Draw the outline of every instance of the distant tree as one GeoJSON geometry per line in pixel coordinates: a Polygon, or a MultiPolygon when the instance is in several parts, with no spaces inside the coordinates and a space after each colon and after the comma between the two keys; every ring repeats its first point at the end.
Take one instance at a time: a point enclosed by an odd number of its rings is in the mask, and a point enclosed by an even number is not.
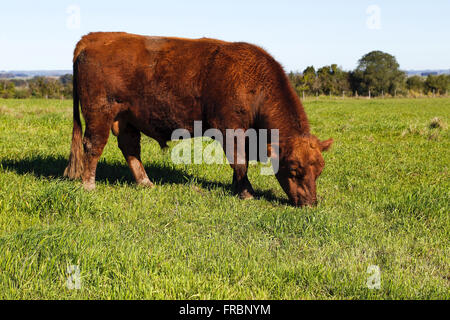
{"type": "Polygon", "coordinates": [[[35,77],[30,80],[29,81],[30,92],[32,97],[38,98],[42,98],[46,96],[47,88],[46,90],[45,78],[43,77],[35,77]]]}
{"type": "Polygon", "coordinates": [[[21,99],[26,98],[54,98],[58,99],[65,98],[72,98],[72,75],[65,75],[59,78],[51,77],[35,77],[31,79],[14,79],[8,80],[4,79],[0,79],[0,98],[17,98],[21,99]]]}
{"type": "Polygon", "coordinates": [[[71,98],[73,94],[73,86],[71,82],[69,83],[63,87],[62,92],[62,96],[65,98],[71,98]]]}
{"type": "Polygon", "coordinates": [[[315,95],[316,93],[325,94],[341,95],[344,92],[350,92],[349,73],[343,70],[335,64],[330,65],[332,66],[325,66],[317,70],[312,66],[307,67],[301,74],[291,72],[288,76],[293,86],[298,94],[301,95],[304,93],[311,95],[315,95]]]}
{"type": "Polygon", "coordinates": [[[326,94],[340,95],[343,92],[350,92],[349,73],[344,71],[335,64],[329,66],[325,66],[321,68],[317,71],[317,76],[320,89],[321,93],[326,94]]]}
{"type": "Polygon", "coordinates": [[[339,95],[343,92],[350,92],[349,73],[345,71],[344,71],[339,67],[335,64],[331,64],[332,84],[332,93],[338,95],[339,95]]]}
{"type": "Polygon", "coordinates": [[[64,87],[59,79],[50,78],[46,77],[35,77],[29,81],[30,92],[32,97],[41,98],[61,98],[64,94],[64,87]]]}
{"type": "Polygon", "coordinates": [[[425,93],[425,81],[423,77],[416,75],[415,76],[409,77],[406,81],[406,85],[407,89],[413,91],[417,93],[425,93]]]}
{"type": "Polygon", "coordinates": [[[62,83],[63,87],[61,90],[61,94],[64,98],[68,98],[72,97],[73,92],[73,78],[72,74],[67,74],[60,77],[59,80],[62,83]]]}
{"type": "Polygon", "coordinates": [[[59,78],[60,82],[64,85],[72,84],[73,80],[73,78],[72,74],[66,74],[64,75],[59,78]]]}
{"type": "Polygon", "coordinates": [[[406,75],[403,71],[399,70],[399,65],[393,55],[379,51],[373,51],[360,58],[358,66],[352,75],[352,79],[353,89],[358,91],[359,93],[366,94],[370,91],[372,95],[381,95],[382,92],[391,94],[392,96],[398,89],[403,89],[406,75]]]}
{"type": "Polygon", "coordinates": [[[16,87],[22,87],[27,86],[27,81],[23,79],[12,79],[9,81],[13,82],[16,87]]]}
{"type": "Polygon", "coordinates": [[[308,66],[303,72],[302,74],[303,78],[303,83],[304,89],[307,94],[314,94],[320,91],[320,85],[318,77],[315,69],[314,66],[308,66]]]}
{"type": "Polygon", "coordinates": [[[13,82],[5,80],[1,80],[0,83],[0,97],[3,98],[13,98],[15,95],[15,86],[13,82]]]}
{"type": "Polygon", "coordinates": [[[306,75],[310,75],[315,77],[316,76],[316,72],[314,66],[308,66],[303,72],[304,77],[306,75]]]}
{"type": "Polygon", "coordinates": [[[317,75],[320,87],[320,91],[325,94],[329,94],[333,91],[332,80],[332,75],[330,66],[326,66],[319,68],[317,71],[317,75]]]}
{"type": "Polygon", "coordinates": [[[18,99],[22,99],[29,98],[31,97],[31,93],[28,87],[16,87],[15,94],[14,93],[14,98],[18,99]]]}
{"type": "Polygon", "coordinates": [[[298,95],[302,94],[301,93],[300,87],[302,86],[302,75],[297,72],[290,72],[288,75],[288,77],[293,87],[298,95]]]}
{"type": "Polygon", "coordinates": [[[432,93],[430,92],[434,92],[437,94],[446,94],[449,89],[450,89],[450,75],[446,75],[442,74],[443,75],[428,75],[428,76],[425,82],[425,87],[427,92],[432,93]]]}
{"type": "Polygon", "coordinates": [[[303,93],[308,94],[312,94],[314,90],[316,90],[318,86],[315,72],[314,67],[309,67],[302,73],[295,73],[291,72],[288,76],[292,84],[298,95],[302,96],[303,93]]]}

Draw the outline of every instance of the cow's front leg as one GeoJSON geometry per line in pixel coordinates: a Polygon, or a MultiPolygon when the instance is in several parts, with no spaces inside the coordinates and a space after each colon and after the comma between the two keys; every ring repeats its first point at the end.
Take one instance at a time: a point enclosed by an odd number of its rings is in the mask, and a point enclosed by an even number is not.
{"type": "Polygon", "coordinates": [[[232,187],[234,191],[238,194],[241,199],[253,199],[255,194],[247,175],[248,167],[248,163],[244,164],[231,165],[234,170],[232,187]]]}
{"type": "Polygon", "coordinates": [[[247,176],[248,166],[248,157],[246,151],[245,145],[241,142],[246,140],[244,135],[243,137],[243,131],[237,134],[237,143],[235,143],[235,139],[228,139],[229,137],[223,141],[223,148],[228,161],[233,170],[233,177],[232,188],[235,193],[238,194],[241,199],[254,199],[254,191],[249,180],[247,176]]]}

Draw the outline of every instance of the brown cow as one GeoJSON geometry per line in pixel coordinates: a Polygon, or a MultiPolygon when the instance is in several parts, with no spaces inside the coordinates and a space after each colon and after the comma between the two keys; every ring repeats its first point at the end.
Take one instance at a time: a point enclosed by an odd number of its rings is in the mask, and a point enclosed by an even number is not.
{"type": "MultiPolygon", "coordinates": [[[[96,167],[111,130],[118,138],[118,144],[138,184],[153,186],[146,173],[140,158],[140,132],[154,139],[163,147],[171,138],[172,130],[184,128],[192,132],[194,121],[202,121],[204,129],[215,128],[223,132],[227,129],[279,129],[279,170],[276,176],[280,184],[294,205],[310,205],[316,203],[316,180],[325,165],[320,151],[328,150],[333,140],[321,141],[311,134],[306,114],[282,67],[264,50],[251,44],[239,42],[233,43],[204,38],[195,40],[178,38],[151,37],[120,33],[91,33],[82,38],[76,46],[73,63],[74,87],[73,108],[74,120],[71,153],[64,175],[72,179],[81,177],[86,190],[94,189],[96,167]],[[84,139],[79,114],[79,102],[86,124],[84,139]]],[[[248,160],[243,164],[231,164],[234,171],[233,185],[241,198],[251,198],[254,192],[247,176],[248,160]]]]}

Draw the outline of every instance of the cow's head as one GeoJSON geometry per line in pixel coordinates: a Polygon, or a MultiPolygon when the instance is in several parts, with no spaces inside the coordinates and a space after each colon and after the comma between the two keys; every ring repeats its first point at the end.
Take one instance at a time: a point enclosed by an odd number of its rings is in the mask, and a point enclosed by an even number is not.
{"type": "Polygon", "coordinates": [[[317,202],[316,191],[316,180],[321,173],[324,167],[324,161],[321,152],[328,150],[331,146],[334,140],[319,141],[318,137],[312,136],[297,137],[292,138],[288,141],[280,145],[279,155],[279,169],[276,176],[281,186],[288,196],[290,200],[295,206],[313,205],[317,202]]]}

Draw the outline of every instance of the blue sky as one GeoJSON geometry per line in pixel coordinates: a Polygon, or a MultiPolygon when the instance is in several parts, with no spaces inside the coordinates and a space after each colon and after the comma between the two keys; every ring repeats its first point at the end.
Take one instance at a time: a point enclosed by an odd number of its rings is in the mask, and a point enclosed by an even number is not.
{"type": "Polygon", "coordinates": [[[288,70],[302,70],[309,65],[320,66],[336,63],[347,70],[354,68],[362,55],[372,50],[386,51],[396,56],[402,69],[450,69],[450,0],[418,1],[395,0],[387,1],[381,0],[301,1],[285,0],[271,1],[235,0],[224,1],[177,1],[173,0],[147,1],[82,0],[58,1],[15,0],[2,2],[0,6],[0,70],[71,69],[71,63],[73,48],[82,35],[92,31],[124,31],[138,34],[172,36],[195,38],[206,36],[231,41],[244,41],[260,45],[270,52],[288,70]],[[80,9],[80,24],[67,9],[73,5],[80,9]],[[379,9],[379,20],[376,12],[367,10],[370,5],[379,9]]]}

